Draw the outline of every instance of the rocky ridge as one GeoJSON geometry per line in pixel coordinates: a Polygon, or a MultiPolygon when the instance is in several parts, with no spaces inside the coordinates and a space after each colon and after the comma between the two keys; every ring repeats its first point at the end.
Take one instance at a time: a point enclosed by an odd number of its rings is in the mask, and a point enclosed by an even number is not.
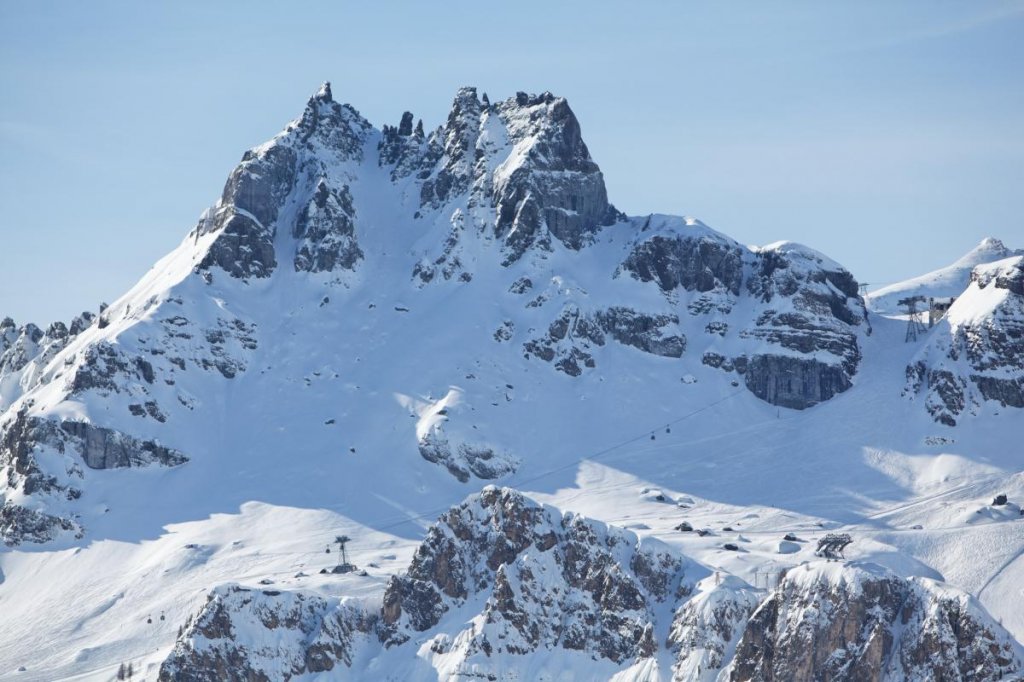
{"type": "Polygon", "coordinates": [[[660,543],[639,539],[631,533],[535,503],[514,490],[489,487],[443,515],[430,530],[405,573],[388,581],[381,603],[329,599],[310,593],[225,586],[214,590],[160,669],[160,680],[282,680],[323,671],[360,676],[353,661],[404,660],[408,678],[519,680],[528,665],[534,675],[558,668],[555,651],[574,652],[576,679],[601,679],[623,670],[657,672],[659,661],[671,660],[673,680],[799,680],[1012,679],[1022,671],[1020,648],[969,596],[931,581],[901,578],[876,566],[819,562],[790,568],[774,591],[757,590],[735,577],[720,578],[660,543]],[[671,624],[658,620],[671,612],[671,624]]]}
{"type": "Polygon", "coordinates": [[[1024,408],[1024,374],[1020,371],[1024,363],[1024,256],[1014,256],[1009,258],[973,268],[970,286],[953,304],[945,317],[929,335],[925,344],[906,369],[907,379],[906,395],[923,399],[926,408],[936,421],[953,427],[964,413],[977,413],[987,402],[1013,408],[1024,408]]]}
{"type": "MultiPolygon", "coordinates": [[[[259,297],[293,287],[288,306],[310,295],[324,319],[358,318],[359,310],[336,315],[332,300],[372,290],[377,276],[408,278],[411,293],[428,300],[452,287],[491,287],[480,296],[505,298],[510,304],[479,339],[483,358],[500,344],[519,349],[524,363],[550,364],[557,376],[578,377],[587,371],[615,372],[619,347],[683,367],[692,357],[736,375],[755,396],[777,405],[804,410],[851,387],[860,361],[859,341],[869,330],[852,275],[822,255],[791,243],[751,250],[693,220],[658,216],[626,218],[609,203],[603,177],[583,141],[579,123],[564,97],[519,94],[494,104],[470,87],[458,91],[446,124],[427,134],[408,112],[397,126],[377,130],[350,105],[337,103],[327,83],[307,103],[302,115],[272,140],[245,153],[218,198],[181,245],[113,306],[43,330],[5,320],[0,330],[0,430],[9,429],[14,413],[61,422],[69,410],[78,421],[185,452],[194,445],[179,442],[185,426],[201,421],[200,405],[219,401],[257,361],[272,365],[274,335],[297,309],[289,307],[276,317],[260,310],[259,297]]],[[[463,481],[500,477],[515,470],[515,456],[486,433],[455,440],[437,432],[414,440],[421,457],[463,481]]],[[[12,519],[15,505],[46,514],[47,503],[18,496],[12,491],[0,493],[12,519]]],[[[3,536],[11,543],[23,535],[9,527],[3,536]]],[[[24,539],[49,538],[50,534],[29,533],[24,539]]]]}

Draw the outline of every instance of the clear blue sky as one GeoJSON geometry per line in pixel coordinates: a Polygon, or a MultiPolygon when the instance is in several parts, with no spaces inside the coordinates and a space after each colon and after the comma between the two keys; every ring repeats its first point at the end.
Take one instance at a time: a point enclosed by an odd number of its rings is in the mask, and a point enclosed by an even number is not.
{"type": "Polygon", "coordinates": [[[402,110],[410,109],[430,127],[442,123],[457,86],[474,84],[494,99],[525,91],[549,90],[569,98],[616,206],[630,214],[663,212],[692,215],[748,244],[794,239],[829,253],[863,281],[884,284],[951,262],[988,234],[1024,248],[1024,1],[710,2],[322,2],[0,2],[0,315],[44,324],[117,297],[182,238],[218,193],[243,151],[278,132],[323,80],[332,81],[335,98],[350,102],[375,124],[398,122],[402,110]]]}

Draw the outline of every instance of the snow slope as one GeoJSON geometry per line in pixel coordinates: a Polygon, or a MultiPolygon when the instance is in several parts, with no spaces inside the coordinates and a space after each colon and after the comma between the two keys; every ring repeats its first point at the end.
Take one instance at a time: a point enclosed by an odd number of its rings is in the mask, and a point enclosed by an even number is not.
{"type": "MultiPolygon", "coordinates": [[[[865,314],[853,277],[822,253],[787,242],[750,249],[694,220],[665,216],[625,217],[613,209],[565,100],[546,94],[483,104],[469,88],[459,92],[446,126],[425,134],[406,124],[376,130],[350,107],[336,104],[327,87],[276,140],[248,151],[219,199],[177,249],[86,326],[47,346],[24,334],[19,359],[0,372],[0,467],[8,546],[0,551],[0,680],[108,679],[128,660],[150,680],[173,649],[179,630],[219,584],[301,591],[334,606],[346,599],[381,600],[390,576],[405,570],[435,517],[492,481],[527,492],[536,500],[661,541],[704,570],[764,596],[781,569],[816,561],[812,545],[827,530],[842,529],[856,538],[847,555],[903,576],[940,580],[971,595],[1020,642],[1024,638],[1019,577],[1024,568],[1020,442],[1024,411],[988,403],[954,427],[943,426],[903,392],[918,346],[903,343],[903,322],[865,314]],[[337,559],[324,548],[340,533],[352,536],[351,557],[367,574],[321,575],[337,559]],[[188,459],[142,456],[158,446],[188,459]],[[709,534],[677,532],[681,520],[709,534]],[[999,492],[1008,494],[1011,505],[990,505],[999,492]],[[781,544],[790,531],[806,542],[781,544]]],[[[597,678],[623,672],[630,679],[667,679],[674,663],[666,659],[657,669],[600,666],[597,678]]],[[[371,656],[357,668],[380,678],[400,671],[371,656]]],[[[433,670],[447,665],[413,646],[410,654],[433,670]]]]}
{"type": "Polygon", "coordinates": [[[945,299],[958,296],[967,288],[971,278],[971,273],[975,266],[991,263],[1011,256],[1024,254],[1024,251],[1011,249],[998,239],[989,237],[982,240],[977,246],[950,265],[917,277],[885,286],[865,295],[865,303],[872,312],[887,315],[898,315],[906,309],[898,305],[898,300],[912,296],[921,296],[945,299]]]}

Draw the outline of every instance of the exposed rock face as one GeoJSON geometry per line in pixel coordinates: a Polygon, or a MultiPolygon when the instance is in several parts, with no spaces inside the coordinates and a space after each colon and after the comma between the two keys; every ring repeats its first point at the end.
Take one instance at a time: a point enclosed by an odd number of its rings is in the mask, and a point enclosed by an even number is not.
{"type": "MultiPolygon", "coordinates": [[[[709,231],[696,231],[692,235],[684,233],[673,234],[654,232],[651,237],[640,241],[631,251],[619,268],[638,280],[648,282],[653,281],[666,293],[679,289],[704,293],[719,290],[739,296],[743,277],[744,249],[737,243],[709,231]]],[[[647,218],[640,229],[641,233],[651,230],[654,216],[647,218]]]]}
{"type": "Polygon", "coordinates": [[[18,327],[10,317],[0,320],[0,411],[7,408],[22,394],[37,385],[42,379],[42,370],[71,340],[90,325],[95,317],[92,313],[84,312],[72,321],[70,328],[61,322],[54,322],[44,331],[32,323],[18,327]]]}
{"type": "Polygon", "coordinates": [[[515,261],[535,242],[545,242],[544,229],[570,249],[580,249],[601,226],[615,221],[617,214],[608,202],[602,174],[591,158],[581,136],[579,123],[564,98],[557,98],[549,93],[534,97],[519,92],[516,97],[496,105],[496,111],[506,124],[510,142],[515,146],[513,154],[519,153],[524,144],[528,144],[527,162],[517,168],[504,167],[494,174],[494,198],[498,216],[495,229],[509,247],[508,262],[515,261]]]}
{"type": "Polygon", "coordinates": [[[439,164],[422,184],[420,196],[421,206],[438,208],[460,195],[468,191],[475,178],[476,152],[477,141],[480,133],[480,121],[482,105],[478,99],[475,87],[460,88],[455,97],[446,124],[442,130],[432,136],[431,147],[437,150],[431,157],[439,164]]]}
{"type": "Polygon", "coordinates": [[[462,392],[452,388],[444,399],[431,405],[421,413],[416,432],[419,453],[426,461],[443,466],[461,482],[466,483],[473,477],[486,480],[493,480],[514,472],[520,463],[518,458],[482,440],[475,428],[463,429],[460,401],[462,392]]]}
{"type": "Polygon", "coordinates": [[[296,222],[294,236],[300,240],[294,262],[295,270],[313,272],[332,271],[338,268],[352,270],[364,254],[356,242],[354,227],[355,211],[352,204],[352,197],[347,186],[343,186],[337,191],[332,190],[325,179],[320,179],[309,203],[296,222]]]}
{"type": "MultiPolygon", "coordinates": [[[[609,203],[602,176],[581,137],[579,123],[565,100],[546,93],[536,96],[522,94],[491,106],[480,101],[474,88],[463,88],[457,93],[446,125],[432,136],[419,164],[404,163],[405,167],[419,166],[422,180],[420,196],[422,211],[443,209],[468,193],[467,209],[489,209],[486,217],[474,211],[476,227],[490,230],[506,245],[504,264],[514,263],[533,247],[543,251],[552,249],[552,238],[574,251],[586,245],[601,226],[613,223],[620,216],[609,203]]],[[[394,141],[386,149],[396,149],[394,141]]]]}
{"type": "Polygon", "coordinates": [[[44,525],[56,525],[62,528],[71,528],[74,522],[28,507],[39,506],[40,498],[75,500],[82,494],[74,484],[82,475],[75,461],[62,461],[63,467],[54,467],[48,460],[47,446],[52,442],[64,445],[54,422],[28,417],[22,410],[0,428],[0,470],[4,475],[6,486],[2,496],[7,524],[0,528],[6,545],[18,544],[24,540],[38,542],[52,539],[50,534],[41,531],[44,525]]]}
{"type": "Polygon", "coordinates": [[[421,172],[424,178],[429,175],[429,168],[436,160],[436,155],[429,156],[422,121],[419,121],[414,129],[412,125],[413,116],[411,112],[405,112],[398,127],[384,125],[382,129],[382,139],[378,146],[379,156],[378,162],[381,167],[392,167],[391,176],[393,182],[417,172],[421,172]]]}
{"type": "Polygon", "coordinates": [[[546,362],[553,362],[556,369],[570,376],[579,376],[585,368],[595,368],[596,364],[592,354],[592,348],[605,345],[605,336],[595,316],[581,312],[577,306],[567,306],[549,326],[546,335],[529,340],[522,346],[527,357],[534,356],[546,362]]]}
{"type": "Polygon", "coordinates": [[[691,316],[707,317],[706,333],[723,338],[735,338],[734,329],[749,352],[729,358],[717,350],[714,341],[702,355],[704,364],[745,374],[746,387],[766,402],[803,410],[850,388],[861,358],[858,335],[871,332],[856,280],[845,269],[812,249],[786,242],[751,250],[691,219],[650,216],[637,223],[637,235],[617,274],[656,284],[668,300],[684,305],[691,316]],[[736,308],[745,297],[753,304],[736,308]],[[741,309],[747,317],[736,317],[741,309]]]}
{"type": "Polygon", "coordinates": [[[105,469],[146,466],[154,464],[165,466],[175,466],[186,463],[189,459],[181,453],[150,440],[141,440],[113,430],[92,425],[85,422],[65,421],[60,423],[60,427],[71,439],[65,439],[57,448],[71,446],[79,453],[86,465],[93,469],[105,469]]]}
{"type": "Polygon", "coordinates": [[[676,654],[676,660],[673,666],[673,680],[683,681],[699,679],[725,667],[748,619],[761,601],[763,594],[735,577],[727,576],[723,578],[708,578],[699,583],[694,596],[679,607],[674,616],[666,646],[676,654]]]}
{"type": "Polygon", "coordinates": [[[790,243],[784,243],[759,250],[747,287],[748,291],[766,306],[751,326],[742,332],[742,336],[770,343],[788,352],[752,354],[745,378],[746,385],[757,396],[771,403],[798,409],[805,409],[849,388],[861,358],[858,340],[859,327],[866,326],[866,312],[859,296],[857,282],[846,270],[811,249],[790,243]]]}
{"type": "Polygon", "coordinates": [[[517,459],[505,453],[496,452],[492,447],[482,444],[463,443],[452,444],[443,431],[432,431],[419,442],[419,452],[424,459],[430,462],[443,465],[454,476],[463,483],[469,481],[471,476],[486,480],[492,480],[514,472],[519,464],[517,459]]]}
{"type": "Polygon", "coordinates": [[[20,328],[16,326],[12,319],[8,317],[3,319],[0,323],[0,373],[9,374],[20,370],[40,352],[40,343],[44,336],[43,331],[34,324],[30,323],[20,328]]]}
{"type": "Polygon", "coordinates": [[[753,394],[774,405],[797,409],[803,409],[827,400],[851,387],[850,379],[841,366],[791,356],[762,354],[751,358],[744,374],[745,385],[753,394]]]}
{"type": "Polygon", "coordinates": [[[977,411],[985,401],[997,402],[1003,407],[1024,408],[1024,377],[1020,369],[1024,362],[1024,257],[1017,256],[975,267],[968,288],[956,301],[930,336],[927,343],[907,368],[907,394],[914,396],[923,394],[925,407],[936,421],[953,427],[964,410],[977,411]]]}
{"type": "Polygon", "coordinates": [[[283,682],[306,674],[327,673],[339,666],[351,666],[354,648],[367,640],[376,620],[357,607],[324,598],[311,593],[269,590],[254,590],[231,584],[214,589],[199,615],[183,634],[160,669],[158,679],[164,682],[283,682]]]}
{"type": "Polygon", "coordinates": [[[1015,650],[970,597],[923,579],[904,580],[875,567],[828,566],[815,570],[793,569],[751,617],[737,647],[730,679],[737,682],[749,680],[800,680],[870,681],[919,679],[940,680],[997,680],[1021,672],[1021,663],[1015,650]]]}
{"type": "Polygon", "coordinates": [[[52,504],[55,509],[64,509],[66,502],[77,500],[82,494],[80,487],[83,476],[80,461],[91,469],[104,469],[155,465],[176,466],[187,462],[187,458],[181,453],[148,440],[141,440],[120,432],[82,422],[68,421],[61,422],[29,416],[23,410],[0,427],[0,472],[6,485],[0,499],[3,505],[0,514],[0,537],[8,546],[27,542],[47,542],[63,531],[73,531],[79,536],[82,529],[71,512],[50,513],[38,508],[45,503],[52,504]]]}
{"type": "Polygon", "coordinates": [[[41,543],[49,542],[65,534],[72,534],[80,539],[83,532],[80,526],[75,520],[27,508],[21,505],[5,501],[0,508],[0,541],[9,546],[15,546],[24,542],[41,543]]]}
{"type": "Polygon", "coordinates": [[[554,364],[556,369],[570,376],[579,376],[586,369],[595,368],[594,349],[605,345],[607,335],[617,342],[651,354],[673,358],[681,357],[686,347],[686,338],[678,329],[679,317],[663,314],[649,314],[618,305],[592,314],[583,312],[576,305],[568,305],[549,326],[546,334],[526,341],[523,346],[525,354],[554,364]]]}
{"type": "Polygon", "coordinates": [[[679,317],[668,315],[652,315],[636,311],[625,307],[618,306],[609,308],[597,314],[597,320],[604,331],[621,344],[628,345],[648,353],[665,357],[678,358],[682,356],[686,346],[686,337],[680,332],[672,334],[665,331],[679,324],[679,317]]]}
{"type": "Polygon", "coordinates": [[[335,174],[348,163],[363,160],[363,146],[372,126],[351,107],[333,101],[329,84],[325,84],[309,101],[302,116],[272,141],[245,153],[240,164],[232,173],[216,206],[204,215],[196,229],[196,237],[217,233],[199,267],[204,270],[216,266],[236,278],[263,278],[272,275],[278,260],[274,243],[279,229],[289,232],[299,239],[294,259],[296,271],[318,271],[352,267],[362,254],[355,242],[351,199],[345,184],[333,184],[324,179],[329,169],[335,174]],[[291,201],[305,207],[297,216],[285,208],[291,201]],[[280,226],[280,220],[294,221],[280,226]]]}
{"type": "Polygon", "coordinates": [[[438,624],[446,613],[478,595],[487,594],[482,621],[459,639],[466,642],[465,657],[482,666],[493,653],[525,654],[543,647],[582,650],[618,663],[647,655],[654,604],[677,596],[682,585],[683,559],[657,544],[639,543],[634,535],[568,514],[562,516],[509,489],[489,488],[442,516],[419,548],[406,575],[392,578],[384,597],[382,640],[389,646],[404,643],[416,632],[427,630],[438,624]]]}

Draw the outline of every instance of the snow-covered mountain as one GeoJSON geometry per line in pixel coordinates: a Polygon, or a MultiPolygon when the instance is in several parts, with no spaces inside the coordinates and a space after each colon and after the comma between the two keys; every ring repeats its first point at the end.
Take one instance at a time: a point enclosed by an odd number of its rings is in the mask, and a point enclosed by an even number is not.
{"type": "Polygon", "coordinates": [[[599,679],[862,679],[866,665],[881,679],[994,679],[1020,671],[1024,619],[1017,579],[1024,578],[1019,437],[1023,429],[1020,256],[974,268],[947,317],[918,344],[903,344],[902,321],[868,314],[853,276],[828,256],[793,242],[747,247],[691,218],[624,215],[614,208],[567,101],[547,93],[492,102],[469,87],[458,91],[445,124],[430,132],[409,113],[378,130],[324,85],[280,135],[245,153],[218,199],[179,246],[120,299],[67,325],[0,324],[0,601],[13,618],[0,625],[0,679],[40,679],[109,679],[126,660],[160,679],[464,679],[472,676],[599,679]],[[851,565],[829,565],[814,555],[814,541],[835,528],[852,534],[851,565]],[[346,533],[360,573],[318,573],[335,562],[324,546],[346,533]],[[959,410],[947,402],[947,383],[960,387],[959,410]],[[846,625],[858,619],[871,627],[857,640],[846,625]],[[798,660],[795,646],[816,652],[810,662],[798,660]],[[27,656],[27,641],[47,655],[27,656]]]}
{"type": "Polygon", "coordinates": [[[970,284],[974,268],[979,265],[984,265],[1017,255],[1024,255],[1024,250],[1009,249],[1000,239],[989,237],[984,239],[974,248],[950,265],[908,280],[888,285],[864,296],[868,309],[879,314],[894,315],[905,313],[905,308],[899,305],[899,300],[913,296],[928,298],[947,299],[959,296],[970,284]]]}

